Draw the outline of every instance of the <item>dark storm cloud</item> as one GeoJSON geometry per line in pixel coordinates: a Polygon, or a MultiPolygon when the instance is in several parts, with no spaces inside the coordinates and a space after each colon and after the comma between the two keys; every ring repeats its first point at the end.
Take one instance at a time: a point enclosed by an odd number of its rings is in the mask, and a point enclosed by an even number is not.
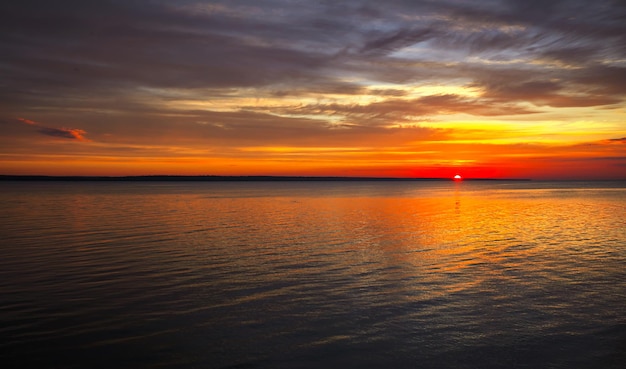
{"type": "Polygon", "coordinates": [[[254,90],[256,96],[281,96],[315,94],[335,94],[356,95],[375,91],[353,81],[392,83],[418,83],[459,78],[485,90],[481,101],[459,100],[425,109],[397,103],[397,95],[380,93],[390,99],[368,109],[406,108],[410,114],[464,109],[471,114],[488,115],[528,113],[528,109],[516,108],[518,102],[557,107],[609,105],[621,102],[626,91],[626,75],[623,61],[626,56],[626,7],[615,1],[516,1],[344,1],[340,2],[240,1],[40,1],[27,0],[0,4],[0,105],[15,108],[43,108],[67,104],[95,109],[117,97],[121,107],[127,95],[145,88],[210,90],[205,100],[222,94],[221,90],[245,88],[254,90]],[[402,54],[405,49],[417,46],[425,46],[412,54],[402,54]],[[496,64],[481,64],[470,60],[480,60],[496,64]]]}

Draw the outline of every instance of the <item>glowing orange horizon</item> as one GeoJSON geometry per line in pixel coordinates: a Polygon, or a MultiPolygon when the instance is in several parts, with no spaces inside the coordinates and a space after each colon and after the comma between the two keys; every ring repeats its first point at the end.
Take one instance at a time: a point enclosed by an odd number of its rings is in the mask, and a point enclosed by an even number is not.
{"type": "Polygon", "coordinates": [[[429,2],[428,11],[401,1],[389,7],[374,5],[370,13],[354,12],[349,19],[325,5],[288,2],[260,6],[253,2],[220,2],[218,7],[162,2],[122,6],[106,1],[98,7],[71,7],[49,2],[55,11],[40,10],[46,21],[24,33],[24,25],[35,19],[26,7],[7,7],[6,34],[24,37],[4,37],[2,72],[9,76],[0,82],[0,153],[0,174],[47,175],[255,175],[453,178],[456,173],[465,178],[595,179],[626,180],[626,96],[623,39],[615,36],[615,15],[623,11],[618,2],[562,4],[549,23],[534,15],[534,7],[512,7],[508,0],[488,10],[482,2],[468,2],[463,17],[458,17],[459,6],[453,2],[429,2]],[[110,24],[106,14],[118,14],[119,32],[99,32],[110,24]],[[82,34],[97,34],[105,52],[82,34]],[[148,47],[136,47],[137,34],[148,47]],[[572,39],[584,53],[572,52],[572,39]],[[329,19],[320,30],[318,19],[329,19]],[[351,32],[345,32],[345,21],[350,22],[351,32]]]}
{"type": "Polygon", "coordinates": [[[617,171],[611,161],[591,160],[576,161],[569,158],[540,158],[536,160],[483,163],[479,165],[442,165],[432,166],[426,165],[416,166],[409,164],[396,163],[389,165],[382,163],[370,164],[366,161],[335,161],[332,165],[325,160],[318,161],[311,159],[294,162],[288,162],[272,159],[245,159],[225,158],[217,159],[195,158],[151,158],[131,159],[122,157],[91,158],[53,157],[44,157],[33,158],[14,158],[0,162],[0,174],[29,175],[123,176],[132,175],[213,175],[238,176],[245,175],[306,176],[372,177],[419,178],[452,178],[459,173],[463,173],[462,178],[516,178],[539,179],[626,179],[624,172],[617,171]]]}
{"type": "MultiPolygon", "coordinates": [[[[608,139],[568,144],[560,143],[538,143],[528,144],[512,142],[500,143],[482,142],[479,136],[488,133],[487,127],[477,136],[467,135],[471,140],[457,142],[455,130],[450,128],[445,135],[428,136],[433,140],[414,141],[408,134],[418,134],[421,130],[414,128],[365,131],[328,133],[329,142],[312,142],[306,138],[294,137],[290,146],[262,145],[263,136],[253,145],[235,138],[230,142],[216,141],[221,145],[207,148],[201,140],[191,139],[182,133],[165,138],[115,137],[90,133],[89,139],[72,134],[76,130],[19,117],[13,127],[19,129],[17,138],[0,140],[7,152],[0,152],[0,174],[31,175],[120,176],[135,175],[216,175],[235,176],[258,175],[290,176],[385,177],[410,178],[451,178],[460,173],[465,178],[589,179],[626,179],[624,146],[626,139],[608,139]]],[[[495,139],[501,133],[497,130],[490,133],[495,139]]]]}

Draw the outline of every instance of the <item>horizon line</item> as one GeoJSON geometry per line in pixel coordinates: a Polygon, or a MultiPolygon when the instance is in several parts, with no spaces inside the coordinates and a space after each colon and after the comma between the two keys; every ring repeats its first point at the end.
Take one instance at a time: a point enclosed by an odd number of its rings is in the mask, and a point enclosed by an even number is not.
{"type": "Polygon", "coordinates": [[[281,175],[190,175],[164,174],[130,175],[50,175],[30,174],[24,175],[0,174],[0,181],[8,181],[12,180],[21,181],[115,181],[135,181],[139,182],[158,181],[203,181],[207,182],[228,181],[240,182],[247,181],[283,182],[290,181],[451,181],[455,182],[472,181],[558,181],[564,182],[583,181],[624,181],[624,179],[618,178],[507,178],[481,177],[463,177],[460,181],[450,177],[392,177],[336,176],[313,176],[281,175]]]}
{"type": "MultiPolygon", "coordinates": [[[[8,175],[4,175],[0,174],[0,180],[66,180],[70,181],[74,180],[78,181],[82,180],[87,181],[150,181],[165,180],[174,181],[179,180],[184,181],[188,180],[207,181],[342,181],[440,181],[455,181],[454,177],[383,177],[345,176],[304,176],[282,175],[172,175],[164,174],[107,176],[109,175],[8,175]]],[[[502,181],[530,181],[533,179],[527,178],[509,178],[465,177],[460,181],[471,180],[502,181]]]]}

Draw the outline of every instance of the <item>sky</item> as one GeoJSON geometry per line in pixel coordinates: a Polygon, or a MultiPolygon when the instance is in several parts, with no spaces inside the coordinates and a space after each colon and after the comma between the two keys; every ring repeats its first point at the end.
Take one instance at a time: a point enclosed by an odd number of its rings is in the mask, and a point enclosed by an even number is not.
{"type": "Polygon", "coordinates": [[[0,7],[0,174],[79,175],[275,175],[385,177],[473,177],[551,179],[626,179],[626,0],[480,0],[292,1],[80,0],[38,1],[3,1],[0,7]]]}

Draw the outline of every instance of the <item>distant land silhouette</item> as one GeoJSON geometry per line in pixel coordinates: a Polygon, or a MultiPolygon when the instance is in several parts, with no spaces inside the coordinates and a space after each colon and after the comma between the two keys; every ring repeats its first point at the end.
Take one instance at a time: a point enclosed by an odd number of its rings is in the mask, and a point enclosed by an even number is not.
{"type": "MultiPolygon", "coordinates": [[[[205,175],[196,176],[174,175],[152,175],[130,176],[57,176],[35,175],[0,175],[0,181],[14,180],[23,181],[136,181],[140,182],[161,181],[209,182],[230,181],[263,181],[267,182],[274,181],[278,182],[299,181],[407,181],[453,181],[453,178],[407,178],[385,177],[354,177],[332,176],[227,176],[205,175]]],[[[512,179],[490,178],[464,178],[463,181],[530,181],[530,179],[512,179]]]]}

